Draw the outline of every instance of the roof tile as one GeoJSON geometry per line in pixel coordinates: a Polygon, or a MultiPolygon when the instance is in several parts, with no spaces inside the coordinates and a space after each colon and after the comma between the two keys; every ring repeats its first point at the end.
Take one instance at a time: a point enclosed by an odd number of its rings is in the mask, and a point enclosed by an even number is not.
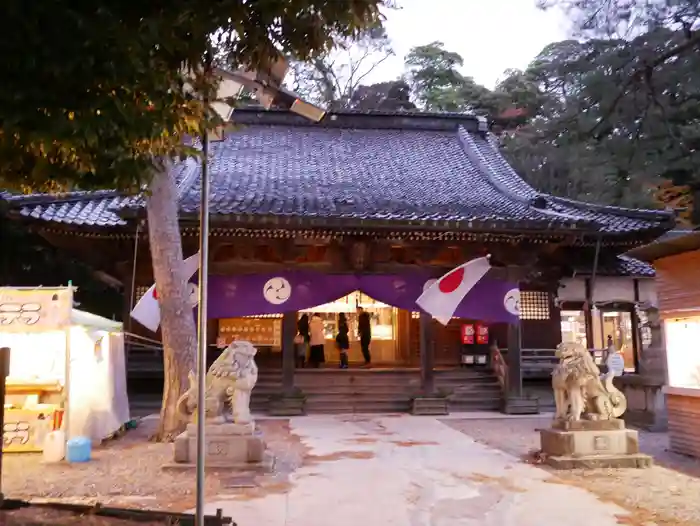
{"type": "MultiPolygon", "coordinates": [[[[389,121],[391,115],[347,116],[351,125],[343,128],[341,118],[316,125],[301,125],[296,121],[285,123],[281,112],[246,114],[250,124],[230,133],[224,141],[211,145],[210,159],[211,189],[210,205],[212,214],[400,222],[421,221],[440,223],[458,221],[466,228],[479,222],[519,224],[523,227],[580,227],[607,232],[628,232],[665,228],[669,215],[658,212],[633,213],[629,210],[607,207],[597,207],[540,194],[517,175],[486,136],[474,132],[476,126],[467,126],[452,114],[436,124],[442,117],[401,115],[399,120],[389,121]],[[379,126],[360,126],[364,117],[373,119],[379,126]]],[[[142,197],[127,197],[116,192],[103,191],[88,193],[77,192],[56,196],[5,196],[25,217],[68,224],[114,227],[126,224],[118,213],[125,208],[143,208],[142,197]]],[[[190,159],[175,166],[181,214],[198,214],[201,185],[201,170],[198,160],[190,159]]]]}

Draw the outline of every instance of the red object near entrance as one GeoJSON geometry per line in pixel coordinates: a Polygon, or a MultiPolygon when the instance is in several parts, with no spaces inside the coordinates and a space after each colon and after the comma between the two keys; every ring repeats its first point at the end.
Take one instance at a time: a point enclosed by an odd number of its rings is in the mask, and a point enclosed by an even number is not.
{"type": "Polygon", "coordinates": [[[56,409],[53,414],[52,416],[53,418],[52,427],[53,431],[60,430],[63,422],[64,410],[65,409],[56,409]]]}
{"type": "Polygon", "coordinates": [[[484,345],[489,343],[489,329],[486,325],[479,323],[476,327],[476,338],[477,344],[484,345]]]}
{"type": "Polygon", "coordinates": [[[474,324],[463,324],[461,327],[461,336],[462,344],[465,344],[469,345],[474,344],[475,334],[475,329],[474,324]]]}

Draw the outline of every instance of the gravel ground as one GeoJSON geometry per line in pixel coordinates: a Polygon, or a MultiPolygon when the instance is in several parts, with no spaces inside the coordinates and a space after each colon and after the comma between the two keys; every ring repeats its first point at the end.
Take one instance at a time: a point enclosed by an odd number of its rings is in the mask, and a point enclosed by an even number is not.
{"type": "MultiPolygon", "coordinates": [[[[579,486],[595,494],[603,501],[613,502],[630,511],[631,515],[620,519],[620,524],[631,526],[700,526],[700,461],[666,451],[668,438],[666,434],[640,431],[640,449],[655,458],[655,465],[649,469],[613,469],[560,471],[550,470],[553,475],[551,482],[579,486]]],[[[444,423],[487,445],[536,464],[533,453],[540,449],[538,429],[549,427],[551,418],[533,418],[475,420],[444,420],[444,423]]]]}
{"type": "Polygon", "coordinates": [[[79,523],[82,526],[164,526],[166,522],[151,522],[135,521],[86,515],[78,515],[73,513],[53,510],[39,509],[23,509],[14,511],[0,511],[0,525],[5,526],[73,526],[79,523]]]}
{"type": "MultiPolygon", "coordinates": [[[[195,471],[163,470],[164,465],[172,463],[172,444],[150,443],[149,438],[154,432],[157,420],[144,420],[137,428],[118,439],[105,442],[102,446],[93,450],[93,461],[83,464],[44,464],[39,454],[7,454],[3,456],[2,490],[7,499],[46,500],[86,504],[101,503],[105,505],[182,512],[195,507],[195,471]]],[[[284,491],[289,474],[304,460],[304,449],[297,438],[290,434],[288,420],[258,421],[268,445],[277,459],[275,473],[260,476],[238,472],[233,476],[222,473],[207,473],[206,492],[208,496],[241,491],[249,486],[254,486],[256,492],[284,491]]],[[[0,525],[4,524],[0,514],[0,525]]]]}

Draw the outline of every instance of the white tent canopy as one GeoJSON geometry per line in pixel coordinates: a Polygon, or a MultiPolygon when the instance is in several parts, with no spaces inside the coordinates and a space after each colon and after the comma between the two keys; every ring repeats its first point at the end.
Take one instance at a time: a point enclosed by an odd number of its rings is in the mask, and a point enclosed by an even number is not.
{"type": "Polygon", "coordinates": [[[84,311],[72,309],[70,317],[70,327],[63,330],[53,330],[34,332],[3,332],[0,328],[0,346],[10,348],[10,372],[7,383],[58,383],[65,386],[66,378],[66,356],[70,355],[69,386],[67,409],[68,437],[84,436],[96,441],[100,441],[115,432],[130,419],[126,382],[125,352],[122,324],[84,311]]]}

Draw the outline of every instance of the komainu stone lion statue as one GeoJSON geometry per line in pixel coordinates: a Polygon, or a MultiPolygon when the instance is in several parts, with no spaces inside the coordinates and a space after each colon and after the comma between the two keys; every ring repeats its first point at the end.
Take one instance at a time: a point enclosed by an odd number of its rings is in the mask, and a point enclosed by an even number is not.
{"type": "MultiPolygon", "coordinates": [[[[249,407],[251,392],[257,381],[258,375],[258,369],[254,359],[257,349],[248,341],[233,341],[214,362],[206,374],[206,397],[205,401],[207,420],[212,423],[222,423],[226,421],[226,401],[230,403],[232,409],[231,418],[235,424],[250,424],[252,420],[249,407]]],[[[189,376],[190,387],[178,400],[178,410],[181,416],[186,419],[191,419],[198,404],[197,395],[197,375],[191,370],[189,376]]]]}
{"type": "Polygon", "coordinates": [[[588,350],[579,343],[565,342],[558,345],[555,356],[560,360],[552,374],[552,384],[554,392],[556,407],[555,420],[580,421],[582,416],[590,420],[608,420],[620,417],[625,412],[627,404],[624,395],[612,385],[612,374],[608,374],[605,378],[601,379],[600,371],[588,350]]]}

